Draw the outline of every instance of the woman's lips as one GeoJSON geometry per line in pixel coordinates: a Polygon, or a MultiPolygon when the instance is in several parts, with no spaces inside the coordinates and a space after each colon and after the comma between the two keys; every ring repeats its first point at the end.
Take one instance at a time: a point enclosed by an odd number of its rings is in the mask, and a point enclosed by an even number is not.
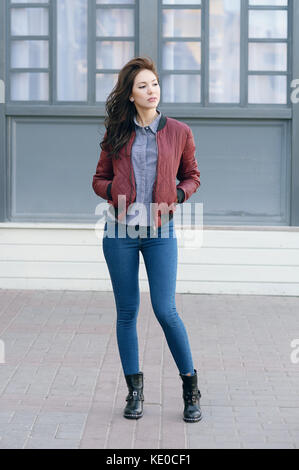
{"type": "Polygon", "coordinates": [[[151,98],[147,100],[150,102],[155,101],[158,99],[156,98],[151,98]]]}

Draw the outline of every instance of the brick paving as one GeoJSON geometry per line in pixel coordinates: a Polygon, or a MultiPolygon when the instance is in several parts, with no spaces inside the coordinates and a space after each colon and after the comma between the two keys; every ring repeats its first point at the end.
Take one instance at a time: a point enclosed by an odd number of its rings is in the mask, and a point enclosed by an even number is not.
{"type": "Polygon", "coordinates": [[[183,319],[189,335],[195,366],[198,370],[203,416],[202,422],[189,424],[182,421],[183,403],[181,392],[181,383],[176,366],[166,343],[163,332],[154,315],[148,293],[142,293],[138,323],[140,359],[140,368],[145,374],[144,417],[138,421],[122,418],[127,390],[120,363],[115,334],[116,315],[113,292],[76,291],[0,290],[0,340],[5,347],[4,363],[0,365],[0,449],[46,449],[62,448],[85,449],[126,449],[263,448],[299,448],[299,364],[291,361],[291,341],[299,338],[299,297],[232,295],[202,295],[176,294],[177,309],[183,319]]]}

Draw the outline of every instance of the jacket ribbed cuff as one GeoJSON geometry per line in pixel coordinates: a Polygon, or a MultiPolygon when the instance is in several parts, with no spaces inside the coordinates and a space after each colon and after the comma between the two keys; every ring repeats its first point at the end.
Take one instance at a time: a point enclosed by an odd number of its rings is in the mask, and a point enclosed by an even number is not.
{"type": "Polygon", "coordinates": [[[177,193],[178,203],[180,203],[180,204],[184,202],[185,198],[185,194],[183,190],[181,188],[177,188],[177,193]]]}
{"type": "Polygon", "coordinates": [[[107,196],[108,200],[112,200],[111,190],[112,182],[108,184],[107,191],[107,196]]]}

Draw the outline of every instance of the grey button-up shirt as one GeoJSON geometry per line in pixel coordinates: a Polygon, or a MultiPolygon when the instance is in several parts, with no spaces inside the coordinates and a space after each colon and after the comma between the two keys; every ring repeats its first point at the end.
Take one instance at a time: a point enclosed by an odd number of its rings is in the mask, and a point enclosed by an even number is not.
{"type": "Polygon", "coordinates": [[[156,110],[160,115],[148,126],[142,127],[137,121],[135,116],[134,120],[135,124],[136,136],[132,148],[131,157],[135,176],[136,188],[136,201],[132,204],[125,217],[121,222],[130,225],[151,226],[150,215],[153,187],[156,176],[156,169],[158,152],[156,138],[157,130],[161,116],[161,112],[156,110]],[[145,207],[140,206],[141,202],[145,207]]]}

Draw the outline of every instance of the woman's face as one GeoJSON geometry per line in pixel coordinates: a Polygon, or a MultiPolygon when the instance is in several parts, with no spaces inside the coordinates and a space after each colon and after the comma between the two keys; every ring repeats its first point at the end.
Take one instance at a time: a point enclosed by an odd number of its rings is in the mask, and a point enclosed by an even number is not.
{"type": "Polygon", "coordinates": [[[151,70],[144,69],[139,72],[136,76],[134,82],[130,99],[132,102],[134,99],[134,103],[137,109],[141,108],[145,110],[154,109],[158,106],[160,99],[160,87],[156,76],[151,70]]]}

